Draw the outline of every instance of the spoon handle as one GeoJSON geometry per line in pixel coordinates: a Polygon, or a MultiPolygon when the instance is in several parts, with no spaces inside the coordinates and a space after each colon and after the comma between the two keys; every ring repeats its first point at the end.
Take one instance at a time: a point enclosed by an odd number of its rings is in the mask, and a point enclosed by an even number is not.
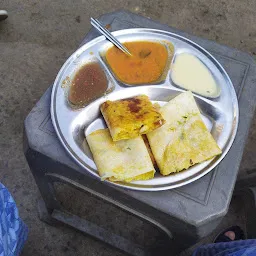
{"type": "Polygon", "coordinates": [[[102,34],[117,47],[122,51],[128,55],[130,56],[132,55],[126,47],[122,45],[122,43],[116,38],[106,29],[104,27],[97,19],[91,18],[91,25],[95,28],[102,34]]]}

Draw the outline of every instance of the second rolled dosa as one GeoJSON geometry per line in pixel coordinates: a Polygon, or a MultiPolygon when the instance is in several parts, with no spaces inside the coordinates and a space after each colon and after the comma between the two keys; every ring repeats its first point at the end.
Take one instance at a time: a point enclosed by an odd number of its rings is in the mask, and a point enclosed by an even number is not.
{"type": "Polygon", "coordinates": [[[93,156],[96,165],[100,176],[101,176],[102,180],[108,179],[112,181],[123,181],[128,182],[136,180],[146,180],[154,177],[155,170],[152,163],[146,146],[141,136],[131,139],[114,142],[110,134],[109,129],[100,129],[89,134],[86,138],[93,156]]]}
{"type": "Polygon", "coordinates": [[[184,170],[195,164],[199,163],[212,158],[217,155],[221,154],[221,150],[208,130],[203,121],[200,115],[200,112],[191,92],[186,92],[180,94],[161,108],[160,113],[167,122],[162,126],[147,134],[148,140],[153,153],[161,173],[161,174],[166,175],[184,170]]]}

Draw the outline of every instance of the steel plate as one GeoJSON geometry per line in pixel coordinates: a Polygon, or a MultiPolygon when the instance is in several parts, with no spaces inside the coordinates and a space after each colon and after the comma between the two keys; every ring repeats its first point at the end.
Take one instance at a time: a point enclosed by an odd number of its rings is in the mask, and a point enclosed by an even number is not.
{"type": "MultiPolygon", "coordinates": [[[[104,53],[112,44],[105,39],[105,37],[101,36],[84,45],[71,55],[59,72],[53,86],[51,102],[51,115],[53,124],[57,134],[61,142],[67,151],[79,165],[83,167],[91,174],[99,178],[96,167],[84,136],[95,130],[101,128],[106,127],[103,118],[100,113],[99,108],[100,104],[107,100],[114,100],[142,94],[148,95],[153,102],[157,102],[162,105],[180,93],[184,91],[171,82],[170,71],[171,60],[168,67],[165,78],[160,82],[156,84],[136,86],[127,86],[119,82],[113,75],[104,60],[104,53]],[[78,68],[85,63],[95,60],[99,62],[106,73],[109,80],[109,90],[107,94],[80,109],[74,109],[68,103],[66,97],[69,83],[78,68]]],[[[211,71],[221,91],[220,97],[213,99],[194,94],[196,100],[201,112],[204,121],[213,136],[224,153],[213,159],[194,166],[185,171],[168,176],[163,176],[157,173],[153,179],[145,181],[138,181],[130,183],[116,182],[103,181],[117,186],[136,190],[147,191],[154,191],[165,190],[185,185],[198,179],[212,170],[226,155],[232,144],[236,134],[238,123],[238,104],[236,94],[234,88],[230,79],[225,71],[218,61],[208,52],[194,42],[176,34],[160,30],[146,29],[127,29],[114,32],[113,34],[122,42],[142,40],[158,41],[164,43],[171,42],[175,48],[174,60],[177,54],[184,52],[190,52],[199,58],[211,71]]]]}

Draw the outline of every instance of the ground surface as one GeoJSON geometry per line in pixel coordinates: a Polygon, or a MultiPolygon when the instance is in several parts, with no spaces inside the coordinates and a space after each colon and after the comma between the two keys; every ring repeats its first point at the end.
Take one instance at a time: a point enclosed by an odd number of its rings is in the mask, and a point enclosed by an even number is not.
{"type": "MultiPolygon", "coordinates": [[[[90,29],[89,18],[96,17],[101,14],[123,8],[148,17],[198,36],[210,39],[256,55],[256,0],[246,0],[242,1],[234,0],[219,1],[211,0],[176,1],[172,0],[144,0],[140,1],[114,0],[103,1],[99,0],[67,0],[63,1],[51,0],[38,1],[24,0],[1,0],[0,8],[8,10],[10,17],[5,21],[0,23],[0,181],[6,185],[14,196],[22,217],[30,229],[29,237],[22,254],[26,256],[35,255],[122,255],[114,250],[75,231],[66,227],[51,227],[39,221],[36,208],[36,202],[39,194],[37,188],[23,156],[22,143],[23,120],[46,89],[53,81],[59,69],[69,55],[76,49],[86,32],[90,29]]],[[[254,118],[240,171],[256,168],[256,135],[255,131],[256,123],[254,118]]],[[[234,199],[231,208],[229,221],[239,221],[244,218],[239,211],[239,200],[234,199]]]]}

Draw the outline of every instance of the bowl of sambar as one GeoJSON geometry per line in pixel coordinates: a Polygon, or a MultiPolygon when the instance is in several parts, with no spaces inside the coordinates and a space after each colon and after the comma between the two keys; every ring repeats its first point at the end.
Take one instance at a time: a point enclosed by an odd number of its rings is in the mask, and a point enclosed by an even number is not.
{"type": "Polygon", "coordinates": [[[159,42],[149,41],[134,41],[122,43],[131,52],[132,56],[127,55],[117,48],[118,47],[113,46],[106,51],[105,55],[105,59],[107,63],[111,69],[116,78],[125,84],[130,85],[135,85],[156,83],[160,81],[166,69],[167,64],[170,63],[170,56],[168,49],[165,44],[159,42]]]}

